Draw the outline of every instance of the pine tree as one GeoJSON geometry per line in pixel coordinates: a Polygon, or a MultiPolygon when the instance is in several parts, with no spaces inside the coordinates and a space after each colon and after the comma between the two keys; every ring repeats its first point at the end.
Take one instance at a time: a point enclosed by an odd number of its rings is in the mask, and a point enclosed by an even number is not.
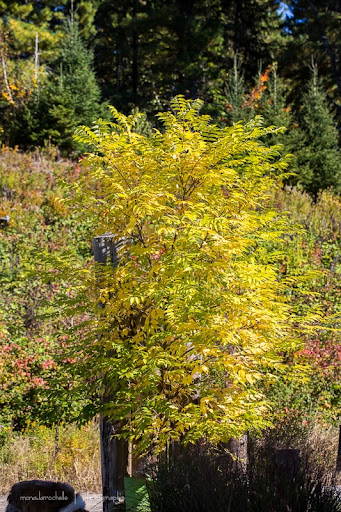
{"type": "Polygon", "coordinates": [[[286,131],[274,133],[271,137],[271,143],[280,144],[284,145],[286,152],[291,152],[291,133],[288,129],[292,123],[292,118],[285,91],[285,88],[282,80],[278,73],[277,63],[274,63],[268,67],[264,73],[260,73],[257,81],[256,88],[259,92],[259,98],[255,107],[255,114],[262,115],[266,126],[276,126],[277,128],[284,127],[286,131]]]}
{"type": "Polygon", "coordinates": [[[278,73],[277,67],[277,63],[273,63],[269,70],[266,86],[266,92],[264,95],[264,107],[262,113],[266,125],[274,125],[278,127],[281,126],[288,128],[291,120],[290,109],[287,104],[287,101],[283,83],[278,73]]]}
{"type": "Polygon", "coordinates": [[[300,125],[300,129],[298,133],[300,140],[300,147],[297,154],[298,180],[302,185],[306,191],[316,197],[319,191],[331,187],[341,192],[341,155],[338,145],[338,134],[333,115],[329,107],[323,87],[319,78],[316,65],[312,65],[312,75],[308,85],[307,91],[303,97],[302,112],[300,125]]]}
{"type": "Polygon", "coordinates": [[[240,63],[239,65],[237,54],[235,54],[233,68],[229,74],[225,88],[225,108],[224,117],[228,122],[230,124],[240,121],[240,120],[245,121],[249,120],[250,114],[250,109],[247,103],[244,77],[240,70],[240,63]]]}
{"type": "Polygon", "coordinates": [[[290,80],[292,85],[291,95],[294,100],[298,99],[306,81],[306,68],[302,63],[308,64],[313,54],[319,66],[319,74],[323,79],[324,88],[328,96],[328,100],[336,111],[337,115],[336,119],[340,124],[341,114],[341,108],[339,100],[341,93],[341,47],[340,43],[341,35],[341,25],[340,21],[341,7],[340,0],[285,0],[291,12],[286,20],[287,43],[282,48],[281,62],[283,63],[283,71],[290,80]]]}
{"type": "Polygon", "coordinates": [[[149,2],[142,0],[129,0],[120,3],[109,0],[101,0],[96,16],[97,35],[96,43],[97,71],[103,85],[103,94],[112,104],[126,112],[130,111],[133,104],[143,110],[152,111],[167,108],[170,97],[180,93],[192,98],[199,96],[211,100],[213,88],[222,90],[222,84],[225,78],[225,70],[233,67],[233,56],[237,51],[244,68],[246,82],[255,75],[258,58],[269,62],[277,52],[278,41],[281,37],[280,25],[282,21],[278,13],[278,2],[274,0],[215,0],[211,2],[204,0],[189,1],[177,0],[156,0],[149,2]]]}
{"type": "Polygon", "coordinates": [[[53,103],[50,107],[49,112],[51,119],[53,128],[56,132],[57,141],[62,147],[69,148],[73,147],[72,136],[76,127],[81,124],[90,124],[97,119],[99,112],[100,91],[98,86],[93,68],[93,55],[85,46],[80,36],[79,27],[76,22],[71,21],[66,24],[66,36],[63,42],[59,58],[55,65],[59,69],[59,73],[50,87],[49,94],[53,103]]]}
{"type": "Polygon", "coordinates": [[[53,73],[45,87],[38,88],[28,105],[24,108],[16,121],[13,131],[13,141],[25,147],[32,145],[42,145],[47,141],[58,146],[67,153],[79,147],[72,138],[77,125],[90,124],[97,119],[100,114],[100,92],[93,68],[93,53],[87,49],[81,38],[78,23],[70,20],[65,26],[65,36],[62,41],[59,55],[53,65],[53,73]]]}

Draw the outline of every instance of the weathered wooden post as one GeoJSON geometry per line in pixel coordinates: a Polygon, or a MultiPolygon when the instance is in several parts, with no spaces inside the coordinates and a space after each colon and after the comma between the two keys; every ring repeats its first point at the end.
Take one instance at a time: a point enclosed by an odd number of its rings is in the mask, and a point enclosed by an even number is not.
{"type": "Polygon", "coordinates": [[[248,434],[244,434],[241,438],[237,439],[236,438],[232,438],[227,442],[226,446],[228,451],[231,454],[233,462],[245,471],[248,463],[248,434]]]}
{"type": "MultiPolygon", "coordinates": [[[[128,454],[128,443],[123,439],[118,439],[115,435],[121,432],[121,422],[109,419],[101,413],[100,422],[101,450],[101,462],[103,505],[103,512],[111,512],[114,510],[125,510],[124,499],[124,477],[127,476],[128,454]]],[[[123,242],[115,244],[111,233],[106,233],[93,239],[93,249],[95,261],[99,264],[104,265],[111,262],[114,269],[117,265],[119,260],[118,248],[123,242]]],[[[110,400],[110,390],[102,395],[102,404],[110,400]]]]}

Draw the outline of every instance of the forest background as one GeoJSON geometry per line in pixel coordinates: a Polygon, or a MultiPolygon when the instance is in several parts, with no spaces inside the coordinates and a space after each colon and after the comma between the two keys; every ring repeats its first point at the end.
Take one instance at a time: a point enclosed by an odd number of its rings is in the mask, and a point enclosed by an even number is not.
{"type": "Polygon", "coordinates": [[[341,211],[340,207],[341,175],[340,133],[341,113],[341,3],[337,0],[296,0],[281,2],[274,0],[207,0],[51,1],[41,2],[0,1],[0,139],[3,145],[0,157],[0,216],[2,220],[0,255],[0,341],[2,352],[0,367],[0,436],[5,447],[8,437],[37,425],[49,427],[73,421],[86,409],[91,417],[92,400],[79,385],[73,367],[75,361],[68,353],[69,336],[66,331],[73,326],[73,318],[65,315],[63,322],[48,319],[46,302],[52,301],[60,285],[26,276],[37,249],[57,254],[68,248],[79,263],[91,259],[91,223],[77,221],[76,214],[58,201],[67,193],[59,185],[59,178],[73,184],[82,170],[78,163],[87,148],[72,138],[77,125],[89,125],[98,118],[110,119],[109,104],[126,114],[143,112],[137,130],[147,136],[156,126],[155,113],[168,110],[172,98],[178,94],[204,100],[204,111],[221,127],[262,115],[265,125],[284,126],[287,131],[270,136],[265,142],[282,144],[284,153],[292,153],[290,176],[274,200],[277,209],[291,212],[292,225],[300,224],[303,228],[287,240],[287,254],[281,263],[281,273],[312,277],[291,289],[290,300],[303,311],[317,303],[329,319],[324,329],[303,334],[301,351],[289,356],[291,366],[309,362],[310,378],[305,384],[289,379],[269,389],[274,405],[276,425],[294,436],[318,426],[327,428],[338,424],[340,413],[340,372],[341,354],[339,329],[341,266],[341,211]]]}

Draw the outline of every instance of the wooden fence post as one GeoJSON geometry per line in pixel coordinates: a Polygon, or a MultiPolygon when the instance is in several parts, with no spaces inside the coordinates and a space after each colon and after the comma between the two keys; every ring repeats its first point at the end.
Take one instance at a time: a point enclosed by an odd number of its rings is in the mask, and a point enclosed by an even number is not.
{"type": "Polygon", "coordinates": [[[228,451],[231,455],[235,465],[236,465],[245,470],[246,470],[248,462],[248,434],[244,434],[241,438],[237,439],[238,438],[232,438],[227,442],[226,446],[228,451]]]}
{"type": "MultiPolygon", "coordinates": [[[[102,495],[103,493],[103,512],[108,512],[125,510],[124,499],[124,477],[127,476],[128,456],[128,443],[123,439],[118,439],[114,434],[120,433],[121,429],[121,422],[109,419],[101,414],[100,421],[101,451],[102,495]]],[[[119,260],[118,248],[123,242],[115,244],[111,233],[106,233],[93,239],[93,249],[95,261],[100,264],[104,265],[111,262],[114,269],[117,265],[119,260]]],[[[110,401],[110,390],[102,396],[102,402],[110,401]]]]}

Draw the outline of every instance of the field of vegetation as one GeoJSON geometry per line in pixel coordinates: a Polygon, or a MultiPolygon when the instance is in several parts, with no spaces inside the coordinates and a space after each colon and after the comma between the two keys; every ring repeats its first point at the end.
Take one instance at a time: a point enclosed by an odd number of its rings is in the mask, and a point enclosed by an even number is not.
{"type": "MultiPolygon", "coordinates": [[[[100,488],[99,440],[98,428],[81,426],[81,431],[64,423],[76,418],[89,400],[83,388],[74,399],[77,380],[72,367],[76,362],[67,355],[72,319],[66,317],[52,320],[44,312],[57,292],[59,284],[47,283],[39,279],[39,273],[32,274],[32,254],[42,251],[57,254],[69,249],[78,263],[91,259],[91,238],[89,224],[72,221],[75,213],[58,201],[65,193],[58,180],[62,178],[73,184],[81,172],[79,164],[63,159],[55,151],[26,153],[4,148],[1,153],[1,186],[5,200],[2,204],[2,215],[11,213],[11,225],[2,231],[1,339],[3,350],[1,369],[2,392],[1,397],[2,422],[1,437],[2,492],[17,480],[33,477],[66,479],[79,488],[96,491],[100,488]]],[[[269,391],[273,405],[273,417],[276,425],[277,447],[297,447],[303,442],[310,442],[316,449],[327,436],[329,447],[328,458],[322,457],[330,470],[335,466],[336,458],[340,387],[340,336],[337,327],[339,309],[340,277],[341,210],[338,197],[329,192],[323,192],[315,203],[304,191],[286,187],[271,199],[277,210],[290,212],[290,224],[300,227],[295,234],[287,237],[285,255],[279,264],[281,275],[294,275],[303,279],[288,292],[295,307],[302,310],[315,304],[323,309],[323,315],[329,319],[325,329],[301,334],[302,346],[294,353],[288,355],[292,376],[273,384],[269,391]],[[303,383],[295,372],[295,365],[308,365],[307,378],[303,383]]]]}
{"type": "Polygon", "coordinates": [[[99,428],[95,422],[81,428],[75,426],[62,424],[51,427],[40,425],[35,421],[27,425],[24,431],[17,432],[9,428],[2,431],[0,454],[0,466],[1,470],[0,485],[0,494],[6,494],[14,483],[24,480],[38,479],[47,480],[55,480],[68,482],[78,490],[96,493],[101,493],[101,476],[99,434],[99,428]]]}
{"type": "Polygon", "coordinates": [[[249,510],[334,511],[340,505],[322,490],[339,482],[336,461],[341,413],[341,179],[340,124],[341,107],[340,2],[326,0],[322,2],[262,0],[129,2],[69,0],[23,3],[14,1],[0,2],[0,353],[0,494],[18,480],[34,478],[67,480],[81,491],[101,492],[99,414],[113,418],[136,458],[141,457],[154,484],[149,486],[152,512],[249,510]],[[300,449],[300,471],[288,477],[272,479],[277,449],[300,449]],[[248,433],[248,465],[237,463],[228,455],[229,443],[248,433]],[[94,261],[93,238],[108,233],[112,251],[103,264],[94,261]]]}

